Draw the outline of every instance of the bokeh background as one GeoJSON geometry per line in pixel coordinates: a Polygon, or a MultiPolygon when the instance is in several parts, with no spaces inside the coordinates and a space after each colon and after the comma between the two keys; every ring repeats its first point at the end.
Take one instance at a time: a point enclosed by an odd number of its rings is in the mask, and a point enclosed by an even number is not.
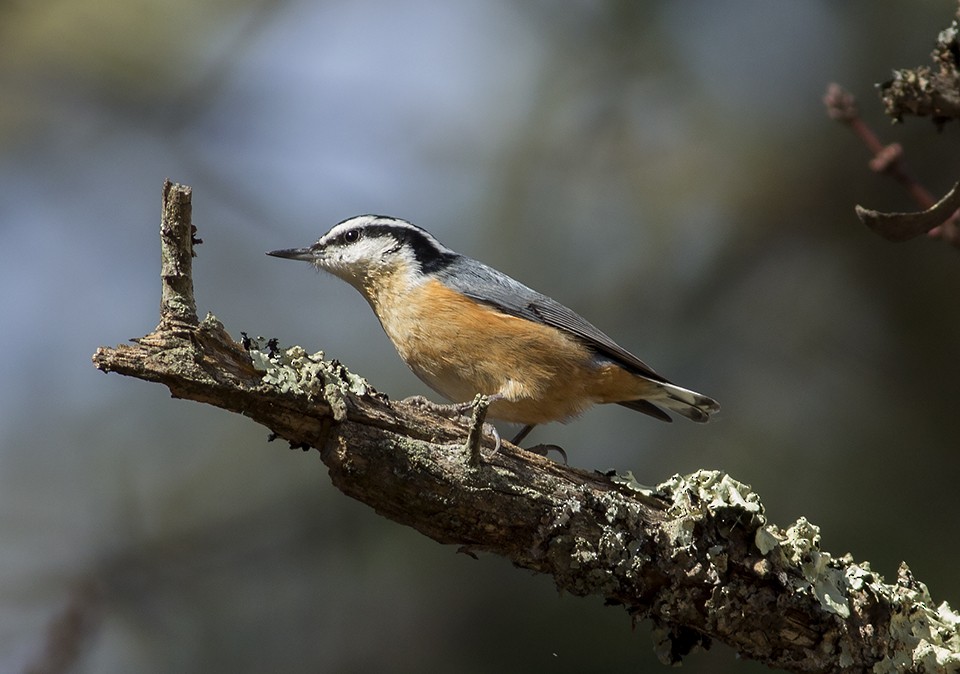
{"type": "MultiPolygon", "coordinates": [[[[530,440],[562,444],[577,467],[631,471],[645,484],[703,467],[726,470],[761,493],[771,521],[786,526],[802,515],[822,526],[824,549],[868,561],[889,580],[905,560],[938,601],[960,602],[957,480],[960,469],[958,251],[933,240],[890,245],[866,231],[853,216],[854,203],[894,211],[914,208],[900,187],[868,172],[860,142],[825,115],[820,97],[831,80],[847,85],[884,138],[905,143],[910,170],[941,195],[960,175],[956,124],[939,133],[924,119],[893,127],[880,113],[873,87],[895,68],[921,64],[957,9],[950,0],[898,2],[530,2],[515,0],[326,1],[44,0],[0,4],[0,633],[0,671],[103,672],[360,672],[663,671],[652,651],[649,626],[593,599],[559,596],[551,582],[488,556],[474,560],[381,518],[332,488],[316,453],[289,452],[248,419],[170,397],[163,387],[95,371],[92,352],[150,332],[158,319],[158,226],[163,178],[192,185],[201,245],[194,267],[199,309],[214,312],[232,334],[265,335],[335,356],[393,397],[430,392],[404,368],[364,302],[349,286],[262,251],[309,244],[334,223],[358,213],[385,213],[418,222],[451,247],[486,261],[578,310],[668,377],[720,399],[724,410],[715,424],[660,424],[619,407],[592,410],[576,423],[539,428],[530,440]]],[[[684,662],[691,672],[764,672],[719,645],[684,662]]]]}

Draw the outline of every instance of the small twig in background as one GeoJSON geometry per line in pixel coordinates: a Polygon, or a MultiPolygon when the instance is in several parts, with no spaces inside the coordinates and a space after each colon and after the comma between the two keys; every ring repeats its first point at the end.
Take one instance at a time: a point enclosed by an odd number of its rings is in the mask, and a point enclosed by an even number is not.
{"type": "Polygon", "coordinates": [[[854,96],[836,83],[830,83],[823,100],[827,108],[828,116],[847,125],[861,139],[873,156],[869,163],[870,170],[888,175],[902,184],[921,209],[926,209],[932,206],[936,201],[932,194],[907,173],[902,160],[904,148],[898,143],[884,145],[874,131],[860,116],[854,96]]]}
{"type": "MultiPolygon", "coordinates": [[[[906,171],[903,160],[903,147],[897,143],[884,145],[876,134],[860,115],[853,95],[835,83],[830,83],[823,100],[829,117],[847,125],[864,143],[872,155],[869,166],[872,171],[890,176],[903,186],[923,212],[935,213],[934,206],[945,199],[939,200],[906,171]]],[[[952,215],[941,220],[918,217],[918,213],[904,214],[880,214],[870,210],[872,214],[885,216],[865,223],[889,240],[900,241],[912,238],[926,232],[929,236],[941,239],[956,247],[960,247],[960,211],[952,211],[952,215]],[[909,216],[909,222],[904,221],[901,216],[909,216]]],[[[865,210],[859,208],[858,215],[865,210]]]]}
{"type": "Polygon", "coordinates": [[[81,579],[75,586],[64,609],[49,624],[42,652],[26,667],[27,674],[58,674],[71,671],[89,639],[99,626],[102,618],[102,592],[100,586],[94,579],[81,579]]]}

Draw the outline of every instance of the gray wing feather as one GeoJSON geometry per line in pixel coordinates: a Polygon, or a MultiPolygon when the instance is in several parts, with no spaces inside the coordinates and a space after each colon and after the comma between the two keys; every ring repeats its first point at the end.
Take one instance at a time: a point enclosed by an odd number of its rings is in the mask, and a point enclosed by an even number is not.
{"type": "Polygon", "coordinates": [[[618,345],[609,337],[572,310],[550,298],[533,290],[512,278],[482,263],[465,256],[459,256],[452,264],[440,271],[438,275],[445,284],[469,297],[494,307],[507,314],[545,324],[567,332],[580,340],[596,352],[610,358],[627,369],[657,382],[670,383],[641,360],[618,345]]]}

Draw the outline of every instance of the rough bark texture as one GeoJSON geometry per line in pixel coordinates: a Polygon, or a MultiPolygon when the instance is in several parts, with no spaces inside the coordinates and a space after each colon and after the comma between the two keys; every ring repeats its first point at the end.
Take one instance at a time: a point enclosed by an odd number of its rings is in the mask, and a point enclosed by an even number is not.
{"type": "Polygon", "coordinates": [[[905,115],[928,116],[939,126],[952,119],[960,118],[960,26],[960,10],[958,10],[958,19],[938,35],[932,55],[933,66],[921,66],[916,68],[894,70],[892,79],[880,85],[880,93],[886,114],[896,121],[902,121],[905,115]]]}
{"type": "Polygon", "coordinates": [[[519,566],[552,575],[560,589],[576,595],[598,594],[637,617],[653,620],[657,652],[666,663],[676,662],[693,648],[718,638],[743,655],[789,671],[915,671],[944,672],[960,670],[960,617],[945,604],[935,607],[925,587],[902,566],[895,584],[888,585],[865,565],[819,550],[819,529],[802,518],[786,530],[767,523],[758,496],[748,487],[721,473],[703,471],[671,480],[651,490],[636,483],[630,475],[603,475],[565,466],[507,444],[494,456],[487,447],[480,465],[471,465],[463,442],[468,427],[412,404],[389,401],[339,364],[295,347],[286,351],[235,342],[212,315],[200,322],[182,308],[194,306],[189,270],[193,242],[189,214],[190,189],[168,183],[164,186],[162,277],[164,315],[157,330],[131,345],[98,349],[93,358],[96,368],[166,385],[175,397],[204,402],[251,417],[294,445],[317,448],[335,486],[394,521],[410,526],[435,540],[506,557],[519,566]]]}

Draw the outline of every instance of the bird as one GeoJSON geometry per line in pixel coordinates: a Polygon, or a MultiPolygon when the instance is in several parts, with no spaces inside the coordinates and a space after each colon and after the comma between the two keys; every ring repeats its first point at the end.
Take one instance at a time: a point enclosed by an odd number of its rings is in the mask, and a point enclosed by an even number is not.
{"type": "Polygon", "coordinates": [[[488,398],[487,418],[523,425],[512,441],[517,446],[536,425],[569,421],[596,404],[618,404],[667,422],[672,420],[666,409],[696,422],[706,422],[720,407],[711,397],[673,384],[570,308],[485,264],[446,247],[426,230],[405,220],[381,215],[359,215],[338,223],[309,247],[272,250],[266,255],[307,262],[355,287],[369,304],[402,360],[431,389],[466,410],[479,393],[488,398]]]}

